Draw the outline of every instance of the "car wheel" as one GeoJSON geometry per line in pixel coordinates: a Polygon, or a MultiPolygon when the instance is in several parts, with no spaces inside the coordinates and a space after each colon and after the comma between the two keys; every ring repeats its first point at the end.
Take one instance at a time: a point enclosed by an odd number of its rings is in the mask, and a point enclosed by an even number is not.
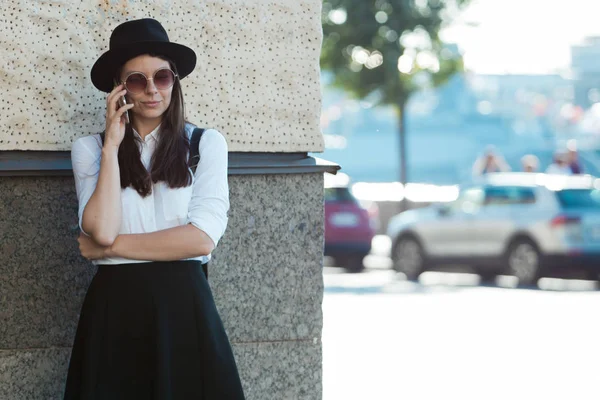
{"type": "Polygon", "coordinates": [[[360,272],[364,270],[364,266],[363,262],[364,256],[354,255],[347,255],[343,256],[338,256],[334,258],[336,266],[341,267],[345,269],[349,272],[356,273],[360,272]]]}
{"type": "Polygon", "coordinates": [[[419,276],[425,269],[425,255],[421,245],[415,238],[408,236],[399,239],[394,248],[392,256],[393,267],[397,272],[401,272],[406,276],[408,280],[417,280],[419,276]]]}
{"type": "Polygon", "coordinates": [[[480,283],[483,284],[495,284],[498,273],[497,271],[491,270],[487,268],[479,267],[481,268],[476,268],[477,272],[480,277],[480,283]]]}
{"type": "Polygon", "coordinates": [[[536,246],[532,241],[525,239],[519,239],[511,244],[507,253],[507,274],[514,276],[518,279],[518,284],[525,286],[535,285],[540,276],[541,268],[541,256],[536,246]]]}

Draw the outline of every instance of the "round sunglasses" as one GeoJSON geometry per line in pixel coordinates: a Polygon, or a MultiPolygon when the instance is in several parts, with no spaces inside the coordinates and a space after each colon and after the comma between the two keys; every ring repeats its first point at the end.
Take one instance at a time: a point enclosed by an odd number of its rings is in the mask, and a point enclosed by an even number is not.
{"type": "Polygon", "coordinates": [[[155,87],[160,90],[170,89],[174,85],[175,79],[179,76],[168,68],[162,68],[154,72],[152,78],[149,78],[144,74],[140,72],[133,72],[127,75],[125,80],[120,83],[125,84],[125,89],[132,94],[137,94],[145,91],[149,80],[153,81],[155,87]]]}

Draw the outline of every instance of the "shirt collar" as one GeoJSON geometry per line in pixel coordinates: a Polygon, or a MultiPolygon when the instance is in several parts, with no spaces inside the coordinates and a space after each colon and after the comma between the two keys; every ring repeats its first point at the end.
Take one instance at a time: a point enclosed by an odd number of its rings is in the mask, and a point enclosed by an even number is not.
{"type": "MultiPolygon", "coordinates": [[[[158,132],[160,128],[161,124],[159,124],[156,128],[147,135],[145,140],[147,142],[151,140],[155,140],[156,141],[158,136],[158,132]]],[[[137,131],[132,127],[132,129],[135,135],[137,135],[137,137],[143,140],[137,131]]]]}

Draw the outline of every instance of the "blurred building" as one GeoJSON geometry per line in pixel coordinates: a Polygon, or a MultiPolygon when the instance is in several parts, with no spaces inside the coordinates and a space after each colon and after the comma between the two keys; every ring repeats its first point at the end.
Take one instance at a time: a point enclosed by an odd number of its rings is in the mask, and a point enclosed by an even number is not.
{"type": "MultiPolygon", "coordinates": [[[[442,87],[420,91],[412,96],[406,108],[407,153],[409,181],[439,184],[454,184],[470,177],[472,163],[490,143],[504,154],[514,169],[518,169],[520,157],[526,153],[536,154],[543,164],[550,162],[557,133],[571,129],[564,122],[565,105],[571,103],[572,93],[571,82],[559,75],[480,75],[465,73],[453,77],[442,87]]],[[[390,107],[373,107],[371,102],[350,99],[342,92],[324,86],[323,91],[322,127],[326,140],[325,157],[339,163],[354,181],[385,182],[396,181],[399,175],[398,146],[398,122],[395,110],[390,107]]]]}
{"type": "Polygon", "coordinates": [[[575,104],[585,108],[589,108],[592,104],[600,102],[600,36],[586,38],[582,45],[571,46],[571,66],[573,77],[575,92],[575,104]]]}
{"type": "MultiPolygon", "coordinates": [[[[439,184],[454,184],[469,178],[472,164],[488,145],[494,145],[515,171],[519,169],[522,154],[534,154],[539,158],[541,169],[550,164],[554,150],[564,146],[570,139],[576,139],[579,149],[588,151],[600,149],[600,37],[589,37],[580,45],[572,47],[571,71],[552,74],[486,75],[466,72],[453,77],[443,86],[414,93],[407,105],[406,114],[408,181],[439,184]]],[[[341,164],[343,169],[354,181],[383,182],[397,181],[399,177],[398,124],[396,112],[392,107],[374,107],[377,97],[360,101],[351,99],[342,91],[331,89],[327,85],[331,77],[324,74],[322,128],[326,138],[325,157],[341,164]]],[[[593,171],[600,169],[600,158],[590,162],[593,171]]]]}

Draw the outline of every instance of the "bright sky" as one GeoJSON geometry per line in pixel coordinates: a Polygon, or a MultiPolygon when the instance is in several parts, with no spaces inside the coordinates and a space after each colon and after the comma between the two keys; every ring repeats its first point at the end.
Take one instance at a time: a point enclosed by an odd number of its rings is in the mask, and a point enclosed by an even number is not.
{"type": "Polygon", "coordinates": [[[600,36],[600,0],[473,0],[471,4],[459,19],[456,25],[446,30],[442,37],[445,41],[457,43],[463,52],[466,68],[479,73],[548,73],[567,68],[570,62],[570,45],[580,43],[585,36],[600,36]],[[478,26],[468,26],[475,22],[478,26]]]}

